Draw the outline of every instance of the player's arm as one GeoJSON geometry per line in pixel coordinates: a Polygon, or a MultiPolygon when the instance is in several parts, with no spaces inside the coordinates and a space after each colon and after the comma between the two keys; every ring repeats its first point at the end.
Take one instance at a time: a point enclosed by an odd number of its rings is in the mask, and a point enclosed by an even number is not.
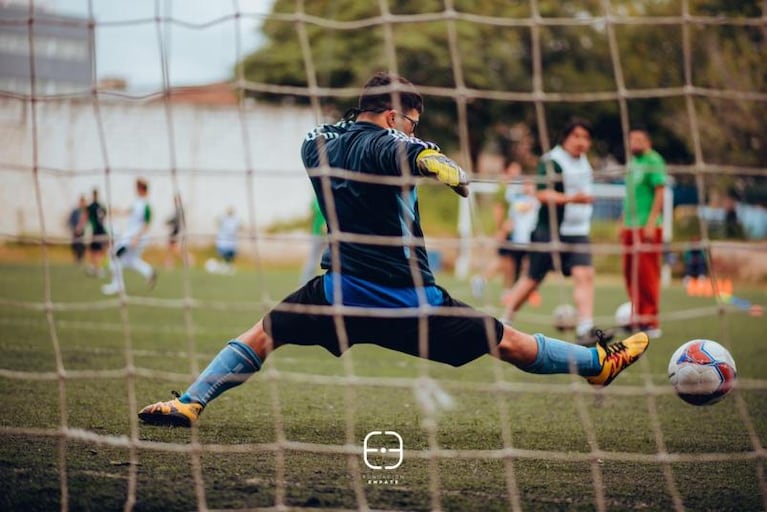
{"type": "Polygon", "coordinates": [[[558,165],[552,160],[548,159],[544,156],[537,165],[537,174],[539,178],[537,185],[536,196],[540,203],[545,204],[552,203],[555,205],[563,205],[567,203],[567,198],[563,191],[563,183],[561,182],[562,172],[558,165]],[[548,175],[549,169],[550,165],[554,176],[561,179],[551,184],[545,179],[548,175]]]}
{"type": "Polygon", "coordinates": [[[537,197],[541,203],[548,202],[552,202],[557,205],[562,205],[570,203],[585,204],[590,204],[594,202],[593,196],[580,192],[573,194],[567,194],[551,189],[545,189],[537,192],[537,197]]]}
{"type": "Polygon", "coordinates": [[[570,203],[575,203],[586,204],[593,203],[593,196],[580,192],[573,194],[566,194],[564,191],[564,185],[561,180],[562,176],[562,170],[556,162],[552,160],[541,159],[538,165],[538,177],[544,177],[548,176],[547,171],[550,164],[558,180],[553,184],[553,188],[545,183],[538,183],[538,189],[536,195],[537,199],[542,203],[552,203],[558,206],[564,205],[570,203]]]}
{"type": "Polygon", "coordinates": [[[662,212],[664,199],[664,193],[666,177],[665,168],[665,163],[661,161],[657,165],[657,171],[650,174],[650,185],[654,187],[654,197],[647,223],[644,228],[646,238],[651,238],[654,234],[657,222],[662,212]]]}
{"type": "Polygon", "coordinates": [[[380,172],[393,175],[405,175],[426,176],[434,178],[450,187],[457,193],[463,197],[467,197],[469,180],[468,176],[458,164],[440,152],[440,148],[435,144],[403,133],[395,129],[387,129],[377,141],[373,153],[377,161],[376,172],[380,172]]]}
{"type": "Polygon", "coordinates": [[[654,196],[653,201],[647,223],[645,226],[646,230],[654,229],[663,207],[664,191],[664,185],[659,185],[654,188],[654,196]]]}

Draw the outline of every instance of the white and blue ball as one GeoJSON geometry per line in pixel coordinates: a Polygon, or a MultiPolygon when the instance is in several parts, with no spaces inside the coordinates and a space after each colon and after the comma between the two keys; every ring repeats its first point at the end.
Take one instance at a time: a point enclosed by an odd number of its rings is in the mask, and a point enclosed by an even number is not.
{"type": "Polygon", "coordinates": [[[714,404],[722,399],[736,385],[737,371],[733,357],[727,349],[715,341],[703,339],[696,339],[688,342],[679,347],[673,354],[669,362],[668,373],[670,382],[681,399],[693,405],[701,406],[714,404]]]}

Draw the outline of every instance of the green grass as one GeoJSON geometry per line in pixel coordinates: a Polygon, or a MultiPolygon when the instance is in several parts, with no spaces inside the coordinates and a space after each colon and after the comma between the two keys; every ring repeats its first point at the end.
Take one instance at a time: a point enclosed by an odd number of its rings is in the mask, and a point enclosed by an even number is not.
{"type": "MultiPolygon", "coordinates": [[[[662,463],[635,459],[658,452],[655,421],[670,454],[741,454],[727,461],[673,463],[669,469],[687,510],[763,510],[764,460],[754,457],[754,441],[767,446],[767,351],[765,320],[734,313],[664,322],[664,338],[653,343],[646,357],[599,396],[570,376],[533,376],[486,356],[458,370],[370,346],[357,346],[339,360],[318,348],[283,347],[266,362],[268,372],[221,396],[207,408],[196,431],[139,426],[138,439],[149,444],[136,449],[136,510],[188,510],[198,508],[192,455],[161,450],[165,443],[248,447],[235,453],[204,452],[199,459],[207,506],[214,509],[271,507],[281,490],[289,507],[357,508],[354,474],[346,456],[285,450],[283,460],[261,443],[275,443],[280,428],[289,441],[343,446],[347,437],[347,410],[352,407],[354,444],[360,448],[366,432],[378,429],[396,430],[405,440],[405,459],[395,485],[360,484],[371,509],[430,510],[433,504],[429,486],[436,485],[443,510],[509,510],[509,492],[504,461],[486,458],[428,459],[414,456],[430,446],[426,415],[411,387],[392,387],[367,380],[357,387],[329,381],[309,382],[292,376],[342,377],[349,362],[358,376],[366,378],[412,378],[426,372],[454,399],[454,409],[437,413],[434,440],[440,448],[455,450],[493,450],[504,448],[502,419],[505,415],[512,446],[527,455],[509,460],[521,504],[524,510],[594,510],[594,470],[604,482],[604,499],[609,510],[671,510],[674,506],[662,463]],[[692,407],[672,395],[664,377],[669,356],[680,343],[695,337],[710,337],[729,345],[738,364],[741,386],[714,407],[692,407]],[[583,455],[590,451],[590,438],[609,455],[592,465],[583,455]],[[488,388],[499,376],[511,387],[502,393],[488,388]],[[650,397],[633,392],[650,382],[659,393],[650,397]],[[283,378],[264,378],[276,369],[283,378]],[[558,460],[545,456],[553,452],[565,455],[558,460]]],[[[0,265],[0,389],[0,510],[60,510],[64,477],[70,510],[120,510],[129,496],[131,450],[117,442],[130,437],[133,411],[127,401],[134,392],[138,406],[169,397],[169,389],[182,389],[227,340],[246,329],[266,311],[264,304],[278,299],[293,289],[297,271],[241,272],[234,277],[212,276],[195,269],[187,275],[190,296],[227,307],[167,308],[165,302],[105,308],[97,280],[85,278],[74,266],[51,266],[51,298],[55,304],[90,303],[85,310],[55,311],[52,331],[45,314],[10,302],[40,303],[45,295],[40,265],[0,265]],[[56,340],[66,379],[25,379],[9,372],[57,372],[56,340]],[[65,414],[67,426],[97,436],[95,442],[55,437],[65,414]],[[81,373],[89,371],[118,371],[127,367],[129,345],[131,362],[141,371],[134,379],[81,373]]],[[[149,294],[133,274],[127,284],[132,295],[157,299],[181,299],[185,293],[184,271],[162,271],[157,289],[149,294]]],[[[712,299],[686,297],[678,284],[663,291],[663,313],[712,306],[712,299]]],[[[610,315],[625,296],[616,279],[602,278],[597,290],[598,316],[610,315]]],[[[543,307],[526,311],[546,316],[570,289],[552,278],[543,289],[543,307]]],[[[471,302],[467,284],[442,275],[439,281],[455,296],[471,302]]],[[[523,330],[553,332],[529,314],[515,325],[523,330]]],[[[736,289],[738,296],[765,303],[764,289],[736,289]]],[[[361,457],[351,456],[367,476],[361,457]]]]}

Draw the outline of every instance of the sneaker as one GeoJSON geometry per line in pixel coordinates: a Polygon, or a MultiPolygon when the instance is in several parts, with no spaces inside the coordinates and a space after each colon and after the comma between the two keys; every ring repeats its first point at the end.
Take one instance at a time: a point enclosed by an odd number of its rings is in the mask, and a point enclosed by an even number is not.
{"type": "Polygon", "coordinates": [[[601,368],[600,374],[594,376],[585,378],[589,383],[595,386],[603,387],[608,385],[626,368],[638,360],[645,351],[649,345],[649,338],[645,333],[640,332],[622,341],[612,343],[602,340],[597,344],[596,348],[601,368]]]}
{"type": "Polygon", "coordinates": [[[660,328],[657,327],[653,328],[648,328],[643,331],[647,334],[648,338],[652,340],[661,338],[663,334],[662,330],[660,328]]]}
{"type": "Polygon", "coordinates": [[[475,299],[480,299],[484,296],[484,292],[486,283],[484,278],[480,276],[476,276],[471,279],[471,288],[472,294],[475,299]]]}
{"type": "Polygon", "coordinates": [[[640,332],[644,332],[650,340],[658,339],[662,337],[663,333],[662,329],[658,327],[653,327],[646,324],[641,324],[639,325],[630,327],[626,329],[627,334],[635,334],[640,332]]]}
{"type": "Polygon", "coordinates": [[[604,331],[597,328],[591,328],[588,332],[576,336],[576,343],[579,345],[591,347],[596,345],[601,342],[610,342],[615,336],[615,332],[611,330],[604,331]]]}
{"type": "Polygon", "coordinates": [[[169,401],[160,402],[144,407],[138,414],[139,419],[148,424],[156,425],[189,427],[198,420],[200,415],[203,410],[203,406],[198,403],[192,403],[186,404],[179,401],[178,397],[178,393],[174,392],[175,398],[169,401]]]}
{"type": "Polygon", "coordinates": [[[114,283],[110,283],[108,284],[102,285],[101,290],[104,295],[114,295],[118,294],[121,290],[121,288],[118,284],[114,283]]]}

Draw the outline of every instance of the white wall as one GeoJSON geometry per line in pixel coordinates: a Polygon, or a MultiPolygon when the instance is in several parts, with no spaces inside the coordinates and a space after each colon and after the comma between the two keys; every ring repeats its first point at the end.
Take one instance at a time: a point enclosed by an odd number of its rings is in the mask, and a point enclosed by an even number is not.
{"type": "MultiPolygon", "coordinates": [[[[189,231],[194,234],[211,234],[215,232],[215,219],[232,205],[246,225],[264,226],[276,221],[305,216],[310,211],[311,189],[300,159],[300,145],[305,133],[316,124],[315,116],[308,108],[256,105],[247,106],[243,124],[237,107],[204,107],[188,105],[170,105],[171,124],[163,103],[141,103],[125,101],[107,101],[100,104],[105,150],[101,148],[100,132],[92,102],[39,102],[36,107],[37,137],[33,135],[32,110],[29,105],[13,99],[0,99],[0,237],[40,234],[42,230],[35,190],[36,182],[40,185],[45,231],[49,237],[69,237],[65,222],[79,195],[98,187],[102,201],[118,208],[128,208],[134,196],[134,180],[139,176],[149,179],[151,204],[155,213],[150,234],[164,241],[168,231],[165,221],[173,212],[171,168],[177,168],[177,185],[184,201],[189,231]],[[254,219],[249,218],[248,197],[254,205],[254,219]],[[36,179],[32,170],[36,159],[40,170],[36,179]],[[247,176],[249,160],[253,171],[251,181],[247,176]],[[247,142],[243,138],[243,127],[247,132],[247,142]]],[[[122,218],[113,219],[119,229],[122,218]]]]}

